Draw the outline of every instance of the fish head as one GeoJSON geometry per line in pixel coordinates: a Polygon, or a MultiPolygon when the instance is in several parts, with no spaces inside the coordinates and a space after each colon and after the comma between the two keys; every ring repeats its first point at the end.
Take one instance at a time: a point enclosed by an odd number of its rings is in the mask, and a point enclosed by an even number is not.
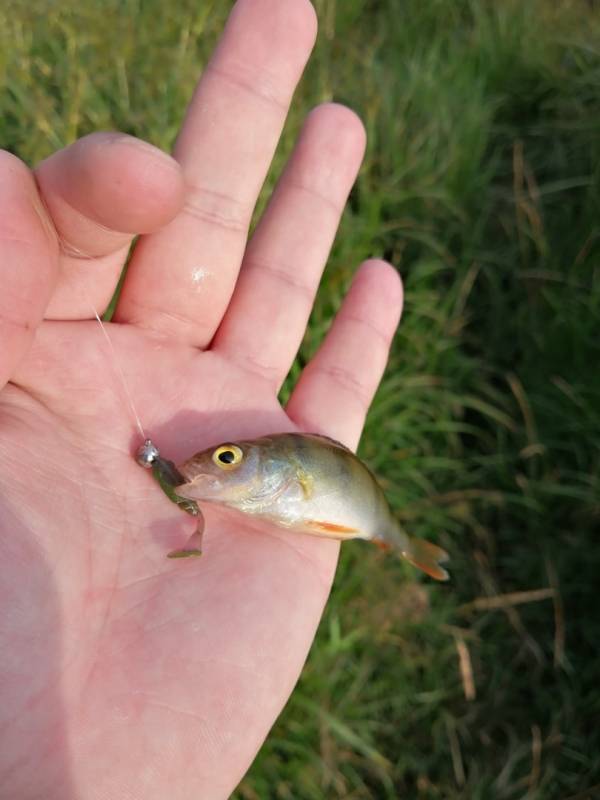
{"type": "Polygon", "coordinates": [[[247,508],[251,505],[267,503],[281,492],[289,483],[293,475],[293,465],[276,451],[266,438],[259,441],[227,442],[199,453],[177,468],[187,481],[175,489],[178,495],[185,498],[216,503],[238,508],[247,508]]]}

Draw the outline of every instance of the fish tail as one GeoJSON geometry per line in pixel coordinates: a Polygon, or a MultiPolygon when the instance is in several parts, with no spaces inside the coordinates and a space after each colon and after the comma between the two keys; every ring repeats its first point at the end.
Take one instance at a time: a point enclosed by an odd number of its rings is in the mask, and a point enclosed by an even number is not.
{"type": "Polygon", "coordinates": [[[422,539],[411,537],[407,537],[407,545],[402,551],[403,557],[410,563],[421,570],[434,579],[441,581],[445,581],[449,579],[449,574],[440,564],[448,561],[449,557],[447,552],[442,548],[428,541],[422,539]]]}
{"type": "Polygon", "coordinates": [[[436,580],[445,581],[449,579],[449,574],[440,564],[449,560],[448,553],[442,548],[428,541],[407,535],[396,520],[392,518],[392,524],[387,527],[386,533],[382,536],[374,536],[372,541],[383,550],[398,552],[404,559],[436,580]]]}

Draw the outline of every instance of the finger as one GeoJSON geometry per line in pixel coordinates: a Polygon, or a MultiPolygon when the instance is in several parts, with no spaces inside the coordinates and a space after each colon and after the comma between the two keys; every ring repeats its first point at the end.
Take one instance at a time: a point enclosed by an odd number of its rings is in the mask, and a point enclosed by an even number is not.
{"type": "Polygon", "coordinates": [[[164,231],[142,240],[131,262],[115,319],[161,330],[191,344],[206,346],[213,336],[230,299],[244,250],[252,212],[276,146],[293,92],[313,44],[316,31],[314,11],[308,0],[237,0],[220,43],[195,93],[174,152],[184,171],[188,194],[184,209],[164,231]]]}
{"type": "Polygon", "coordinates": [[[99,310],[104,310],[113,293],[134,234],[151,232],[161,227],[174,217],[183,202],[183,181],[180,167],[174,159],[146,142],[118,133],[96,133],[82,139],[53,155],[38,165],[35,174],[43,201],[53,221],[60,244],[60,271],[58,283],[46,313],[47,318],[62,319],[87,318],[91,317],[90,300],[99,310]]]}
{"type": "Polygon", "coordinates": [[[0,206],[3,210],[0,223],[0,389],[9,380],[15,368],[27,352],[37,327],[42,319],[57,278],[58,268],[58,248],[56,238],[42,207],[33,178],[29,170],[19,159],[4,151],[0,151],[0,206]]]}
{"type": "Polygon", "coordinates": [[[287,406],[287,414],[302,430],[325,433],[353,448],[357,445],[367,411],[386,365],[390,345],[400,317],[402,305],[402,286],[398,275],[392,267],[383,261],[371,260],[362,265],[327,336],[317,353],[304,370],[287,406]]]}
{"type": "Polygon", "coordinates": [[[337,229],[344,205],[360,164],[364,150],[365,136],[362,124],[353,112],[339,105],[327,104],[316,109],[308,118],[289,164],[247,249],[242,268],[231,303],[212,347],[271,381],[278,390],[292,362],[305,330],[317,287],[337,229]]]}

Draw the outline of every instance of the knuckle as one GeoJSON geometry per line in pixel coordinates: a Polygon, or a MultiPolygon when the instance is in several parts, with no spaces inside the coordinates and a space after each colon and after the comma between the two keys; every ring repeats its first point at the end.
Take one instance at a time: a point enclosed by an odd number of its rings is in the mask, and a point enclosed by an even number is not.
{"type": "Polygon", "coordinates": [[[188,187],[186,199],[182,211],[201,221],[217,227],[245,234],[247,231],[251,214],[251,210],[245,204],[241,203],[229,194],[211,190],[205,187],[188,187]]]}

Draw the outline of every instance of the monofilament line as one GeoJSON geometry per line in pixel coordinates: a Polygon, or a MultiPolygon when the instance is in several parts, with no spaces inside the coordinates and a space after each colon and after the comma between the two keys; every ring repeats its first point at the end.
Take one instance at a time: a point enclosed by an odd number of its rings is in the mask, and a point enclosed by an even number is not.
{"type": "Polygon", "coordinates": [[[115,348],[103,322],[98,313],[93,303],[85,291],[84,291],[88,303],[96,319],[100,326],[100,329],[107,343],[112,354],[114,367],[118,375],[131,412],[137,428],[143,440],[147,440],[147,437],[138,414],[126,381],[125,376],[119,362],[115,348]]]}

